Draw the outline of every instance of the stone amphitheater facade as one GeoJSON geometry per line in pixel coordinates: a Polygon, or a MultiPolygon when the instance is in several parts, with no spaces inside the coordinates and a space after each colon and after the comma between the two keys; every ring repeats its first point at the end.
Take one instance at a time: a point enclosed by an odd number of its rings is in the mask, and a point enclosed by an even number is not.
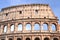
{"type": "Polygon", "coordinates": [[[59,19],[55,16],[50,7],[48,4],[23,4],[25,5],[20,5],[8,7],[1,9],[0,16],[0,40],[60,40],[60,24],[58,24],[59,19]],[[48,26],[43,26],[46,25],[48,26]],[[52,26],[53,25],[55,26],[52,26]]]}

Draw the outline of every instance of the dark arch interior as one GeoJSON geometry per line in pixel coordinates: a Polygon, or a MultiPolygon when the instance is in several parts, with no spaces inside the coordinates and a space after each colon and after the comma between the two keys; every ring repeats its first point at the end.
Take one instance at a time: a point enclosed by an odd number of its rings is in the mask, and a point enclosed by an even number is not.
{"type": "Polygon", "coordinates": [[[30,38],[26,38],[26,40],[30,40],[30,38]]]}
{"type": "Polygon", "coordinates": [[[12,38],[9,38],[9,40],[12,40],[12,38]]]}
{"type": "Polygon", "coordinates": [[[58,38],[54,38],[53,40],[58,40],[58,38]]]}
{"type": "Polygon", "coordinates": [[[44,38],[44,40],[49,40],[49,38],[44,38]]]}
{"type": "Polygon", "coordinates": [[[39,38],[35,38],[35,40],[41,40],[39,38]]]}
{"type": "Polygon", "coordinates": [[[21,38],[17,38],[17,40],[21,40],[21,38]]]}
{"type": "Polygon", "coordinates": [[[6,39],[2,39],[0,40],[4,40],[6,39]]]}

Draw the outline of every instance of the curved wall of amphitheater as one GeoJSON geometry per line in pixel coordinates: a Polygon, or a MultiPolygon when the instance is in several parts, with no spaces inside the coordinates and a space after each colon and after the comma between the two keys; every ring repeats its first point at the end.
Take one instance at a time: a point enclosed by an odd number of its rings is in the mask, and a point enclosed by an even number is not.
{"type": "Polygon", "coordinates": [[[26,5],[21,5],[13,6],[5,8],[2,9],[0,13],[0,40],[59,40],[60,38],[60,25],[58,23],[58,18],[55,16],[50,7],[48,4],[24,4],[26,5]]]}

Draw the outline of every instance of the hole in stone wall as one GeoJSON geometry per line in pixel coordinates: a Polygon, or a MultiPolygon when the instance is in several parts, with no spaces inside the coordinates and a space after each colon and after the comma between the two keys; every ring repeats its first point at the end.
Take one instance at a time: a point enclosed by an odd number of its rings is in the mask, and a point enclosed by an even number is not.
{"type": "Polygon", "coordinates": [[[6,16],[8,16],[8,13],[6,13],[6,16]]]}
{"type": "Polygon", "coordinates": [[[19,11],[20,14],[22,14],[22,11],[19,11]]]}

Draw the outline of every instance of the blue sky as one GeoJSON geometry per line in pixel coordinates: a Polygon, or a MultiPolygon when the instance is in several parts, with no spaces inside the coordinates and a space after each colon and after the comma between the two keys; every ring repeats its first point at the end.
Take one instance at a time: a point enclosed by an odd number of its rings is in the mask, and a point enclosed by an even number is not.
{"type": "MultiPolygon", "coordinates": [[[[10,6],[23,4],[30,4],[34,3],[37,4],[35,3],[39,4],[37,3],[43,4],[41,3],[45,4],[49,4],[52,9],[52,10],[56,16],[60,19],[60,0],[0,0],[0,9],[10,6]]],[[[60,21],[59,22],[60,24],[60,21]]]]}

